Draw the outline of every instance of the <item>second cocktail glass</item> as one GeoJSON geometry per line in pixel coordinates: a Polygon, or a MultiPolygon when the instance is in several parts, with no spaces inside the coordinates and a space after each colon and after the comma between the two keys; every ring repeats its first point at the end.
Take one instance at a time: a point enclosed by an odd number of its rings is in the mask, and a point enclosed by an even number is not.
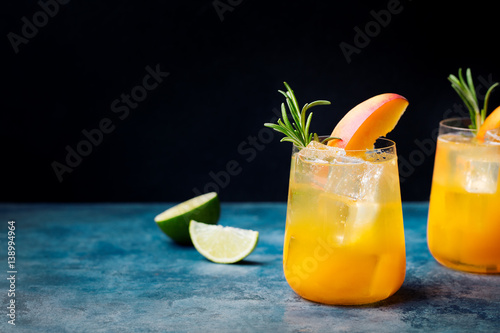
{"type": "Polygon", "coordinates": [[[480,142],[476,137],[476,131],[469,129],[470,119],[456,118],[442,121],[439,128],[429,210],[427,235],[429,250],[437,261],[447,267],[465,271],[480,273],[500,273],[500,184],[499,180],[500,166],[500,141],[497,129],[486,133],[484,142],[480,142]]]}
{"type": "Polygon", "coordinates": [[[312,301],[329,304],[347,305],[371,303],[387,298],[398,290],[404,281],[406,267],[404,229],[395,142],[387,139],[378,139],[374,149],[365,151],[347,151],[330,147],[314,142],[300,151],[295,146],[292,154],[283,263],[285,276],[292,289],[301,296],[312,301]]]}

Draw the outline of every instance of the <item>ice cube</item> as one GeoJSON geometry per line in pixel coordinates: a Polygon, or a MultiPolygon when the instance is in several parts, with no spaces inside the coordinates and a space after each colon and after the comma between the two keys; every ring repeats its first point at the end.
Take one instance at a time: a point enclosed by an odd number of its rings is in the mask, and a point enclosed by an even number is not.
{"type": "Polygon", "coordinates": [[[380,210],[380,206],[378,203],[362,201],[357,201],[359,202],[354,202],[349,205],[349,211],[347,217],[344,234],[344,244],[351,243],[355,242],[362,237],[363,233],[367,232],[375,221],[380,210]]]}
{"type": "Polygon", "coordinates": [[[470,193],[477,193],[492,194],[496,193],[500,166],[500,162],[496,161],[484,159],[477,157],[473,158],[469,156],[459,156],[457,158],[457,174],[460,183],[465,190],[470,193]]]}
{"type": "Polygon", "coordinates": [[[336,163],[331,168],[326,186],[327,190],[338,195],[344,196],[354,200],[367,200],[374,201],[377,193],[378,184],[382,171],[383,165],[379,163],[373,163],[365,161],[359,158],[343,156],[335,159],[336,163]]]}
{"type": "Polygon", "coordinates": [[[331,163],[336,157],[341,156],[346,153],[343,149],[327,146],[313,140],[307,147],[303,149],[296,155],[294,173],[295,181],[303,183],[316,184],[322,189],[327,180],[331,163]]]}
{"type": "Polygon", "coordinates": [[[320,197],[318,203],[318,209],[321,217],[321,221],[324,225],[324,235],[329,245],[336,246],[351,243],[355,241],[361,237],[363,232],[369,228],[379,212],[379,204],[373,202],[357,201],[345,196],[336,195],[325,191],[320,197]]]}
{"type": "Polygon", "coordinates": [[[328,244],[335,246],[342,244],[344,237],[346,221],[348,220],[350,205],[350,200],[343,197],[326,192],[323,192],[320,196],[318,202],[318,209],[321,219],[321,221],[324,225],[324,235],[328,244]]]}
{"type": "Polygon", "coordinates": [[[384,165],[379,163],[375,163],[365,162],[366,166],[361,181],[361,185],[360,198],[366,201],[374,202],[378,193],[379,186],[379,182],[382,174],[384,165]]]}
{"type": "Polygon", "coordinates": [[[485,136],[485,140],[487,143],[496,144],[500,144],[500,129],[494,129],[496,130],[491,130],[486,132],[485,136]]]}
{"type": "Polygon", "coordinates": [[[328,146],[319,142],[313,140],[308,144],[306,148],[302,149],[299,153],[301,157],[310,161],[310,162],[325,163],[330,163],[336,157],[345,155],[345,150],[335,147],[328,146]]]}

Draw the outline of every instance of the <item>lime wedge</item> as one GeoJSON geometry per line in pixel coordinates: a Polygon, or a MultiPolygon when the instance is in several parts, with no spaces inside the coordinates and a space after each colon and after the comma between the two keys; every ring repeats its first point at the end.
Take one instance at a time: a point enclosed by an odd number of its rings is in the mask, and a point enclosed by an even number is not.
{"type": "Polygon", "coordinates": [[[211,192],[193,198],[188,200],[168,209],[155,217],[154,219],[161,230],[173,240],[180,244],[191,244],[191,241],[189,233],[189,222],[194,219],[210,224],[217,224],[220,214],[220,204],[218,196],[216,192],[211,192]]]}
{"type": "Polygon", "coordinates": [[[245,258],[253,251],[257,244],[259,233],[256,231],[231,227],[224,227],[220,225],[212,225],[198,222],[193,220],[190,224],[189,229],[192,241],[198,252],[211,261],[218,263],[228,264],[237,262],[245,258]]]}

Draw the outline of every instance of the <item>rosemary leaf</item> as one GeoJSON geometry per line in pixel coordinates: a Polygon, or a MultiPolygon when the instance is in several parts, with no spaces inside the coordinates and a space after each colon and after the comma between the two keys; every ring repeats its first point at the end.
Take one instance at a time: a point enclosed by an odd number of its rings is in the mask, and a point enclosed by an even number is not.
{"type": "MultiPolygon", "coordinates": [[[[313,113],[311,112],[308,117],[306,122],[305,127],[304,133],[309,133],[309,129],[313,113]]],[[[308,141],[310,142],[311,140],[309,139],[308,141]]]]}
{"type": "Polygon", "coordinates": [[[277,124],[267,123],[263,125],[285,135],[280,141],[282,142],[286,141],[291,142],[296,146],[301,149],[307,146],[313,139],[319,142],[318,134],[314,133],[309,133],[312,117],[312,112],[307,116],[307,111],[314,106],[332,104],[328,101],[324,100],[320,100],[310,103],[306,103],[302,109],[299,109],[299,105],[294,93],[288,84],[283,82],[288,91],[277,90],[286,98],[286,104],[292,119],[291,120],[288,114],[284,103],[281,104],[281,113],[282,119],[278,119],[277,124]]]}
{"type": "Polygon", "coordinates": [[[325,144],[330,141],[333,140],[341,140],[341,138],[337,137],[328,137],[324,139],[320,142],[324,144],[325,144]]]}
{"type": "Polygon", "coordinates": [[[468,86],[472,99],[476,101],[477,99],[476,92],[474,86],[472,77],[470,68],[469,67],[466,71],[467,82],[468,86]]]}
{"type": "Polygon", "coordinates": [[[495,87],[496,87],[500,84],[497,82],[496,81],[487,91],[485,97],[483,109],[481,111],[481,119],[483,123],[486,117],[486,112],[490,96],[495,87]]]}
{"type": "Polygon", "coordinates": [[[286,111],[286,109],[283,102],[281,106],[282,116],[283,120],[286,125],[286,127],[291,129],[293,128],[292,125],[289,120],[286,111]]]}

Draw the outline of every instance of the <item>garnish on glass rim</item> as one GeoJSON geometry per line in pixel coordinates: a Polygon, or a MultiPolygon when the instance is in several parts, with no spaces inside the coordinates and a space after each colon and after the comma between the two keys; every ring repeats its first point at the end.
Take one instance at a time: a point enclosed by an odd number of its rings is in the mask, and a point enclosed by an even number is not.
{"type": "Polygon", "coordinates": [[[476,95],[476,91],[473,82],[470,68],[467,68],[466,73],[466,81],[462,74],[462,70],[460,67],[458,74],[458,78],[451,73],[448,78],[453,88],[461,98],[469,111],[471,122],[469,128],[477,131],[483,123],[486,117],[488,102],[491,92],[499,83],[497,82],[490,86],[486,93],[482,110],[479,107],[479,103],[476,95]]]}
{"type": "Polygon", "coordinates": [[[299,105],[293,91],[288,84],[284,82],[287,92],[279,90],[278,91],[285,96],[290,113],[293,119],[293,123],[289,120],[284,102],[281,105],[282,119],[278,119],[277,124],[269,123],[265,123],[264,126],[271,128],[285,135],[280,141],[281,142],[286,141],[291,142],[300,149],[305,148],[313,139],[318,142],[325,143],[333,139],[341,139],[334,137],[329,137],[321,141],[316,133],[309,133],[309,129],[312,117],[312,112],[306,117],[307,110],[314,106],[321,105],[330,105],[331,103],[325,100],[318,100],[311,103],[306,103],[299,113],[299,105]]]}

